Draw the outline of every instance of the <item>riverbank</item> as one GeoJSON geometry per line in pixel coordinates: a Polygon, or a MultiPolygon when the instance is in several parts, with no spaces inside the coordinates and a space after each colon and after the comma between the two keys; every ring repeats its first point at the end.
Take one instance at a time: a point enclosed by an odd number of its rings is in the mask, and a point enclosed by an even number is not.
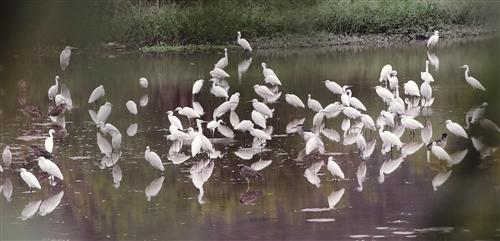
{"type": "MultiPolygon", "coordinates": [[[[379,48],[392,47],[404,45],[426,45],[426,39],[433,33],[395,34],[337,34],[321,32],[309,35],[297,34],[290,34],[281,36],[269,37],[262,37],[254,39],[248,39],[255,51],[273,49],[302,48],[319,48],[323,47],[344,48],[379,48]]],[[[440,32],[440,45],[445,45],[460,42],[498,37],[498,30],[491,26],[471,27],[473,26],[449,26],[439,30],[440,32]]],[[[146,53],[185,52],[204,52],[219,51],[225,48],[232,50],[241,50],[241,46],[237,45],[236,40],[226,45],[197,45],[193,44],[185,45],[170,45],[162,44],[140,47],[136,50],[132,45],[127,48],[130,51],[138,51],[146,53]]]]}

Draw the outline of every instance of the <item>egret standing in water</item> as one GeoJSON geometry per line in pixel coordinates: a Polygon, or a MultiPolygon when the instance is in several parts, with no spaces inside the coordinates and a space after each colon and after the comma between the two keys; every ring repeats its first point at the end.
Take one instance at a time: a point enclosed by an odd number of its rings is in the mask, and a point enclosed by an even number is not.
{"type": "Polygon", "coordinates": [[[61,180],[63,180],[63,176],[62,173],[57,165],[53,162],[43,157],[40,157],[36,160],[38,160],[38,164],[41,170],[49,174],[53,182],[53,177],[56,177],[60,179],[61,180]]]}
{"type": "Polygon", "coordinates": [[[104,96],[105,94],[105,90],[103,86],[104,85],[100,85],[94,89],[91,94],[88,100],[88,102],[89,104],[94,102],[98,99],[104,96]]]}
{"type": "Polygon", "coordinates": [[[237,35],[237,43],[246,51],[252,52],[252,48],[247,40],[243,38],[241,38],[241,33],[239,30],[237,33],[238,37],[237,35]]]}
{"type": "Polygon", "coordinates": [[[49,131],[49,138],[48,136],[45,140],[44,146],[46,151],[50,153],[52,153],[54,145],[53,134],[56,132],[52,129],[50,130],[49,131]]]}
{"type": "Polygon", "coordinates": [[[50,87],[48,91],[48,96],[49,100],[53,100],[57,94],[58,93],[59,85],[59,81],[60,77],[58,76],[56,76],[55,79],[55,84],[50,87]]]}
{"type": "Polygon", "coordinates": [[[469,71],[469,67],[468,65],[464,65],[459,68],[464,68],[465,70],[465,79],[467,83],[473,87],[473,89],[479,89],[484,91],[486,90],[484,86],[476,79],[473,77],[468,75],[469,71]]]}
{"type": "Polygon", "coordinates": [[[32,192],[32,188],[41,189],[40,183],[32,173],[27,171],[25,168],[21,168],[20,171],[20,175],[23,181],[27,184],[30,189],[30,192],[32,192]]]}
{"type": "Polygon", "coordinates": [[[161,171],[164,171],[165,169],[162,162],[160,157],[154,151],[150,151],[150,147],[148,146],[147,145],[145,152],[145,160],[149,162],[152,167],[161,171]]]}
{"type": "Polygon", "coordinates": [[[60,63],[60,67],[62,71],[66,71],[65,70],[69,65],[71,55],[72,51],[72,49],[77,49],[75,48],[70,46],[66,46],[62,52],[61,52],[59,61],[60,63]]]}
{"type": "Polygon", "coordinates": [[[434,33],[429,39],[427,43],[427,47],[429,48],[433,48],[437,46],[439,38],[439,31],[434,31],[434,33]]]}
{"type": "Polygon", "coordinates": [[[194,95],[199,93],[204,83],[204,80],[202,79],[200,79],[196,81],[195,82],[193,85],[192,90],[192,94],[194,95]]]}
{"type": "Polygon", "coordinates": [[[452,133],[457,136],[460,136],[466,139],[468,139],[468,136],[466,132],[462,126],[461,126],[457,123],[455,123],[450,120],[446,120],[445,122],[446,126],[447,129],[452,133]]]}
{"type": "Polygon", "coordinates": [[[219,60],[214,66],[216,68],[224,69],[228,64],[228,61],[227,48],[224,48],[224,55],[226,56],[220,59],[219,60]]]}

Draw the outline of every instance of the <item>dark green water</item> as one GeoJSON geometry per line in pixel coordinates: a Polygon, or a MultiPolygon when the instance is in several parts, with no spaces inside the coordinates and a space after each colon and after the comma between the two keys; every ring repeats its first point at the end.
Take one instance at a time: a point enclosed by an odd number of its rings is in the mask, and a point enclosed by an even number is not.
{"type": "MultiPolygon", "coordinates": [[[[90,56],[80,51],[73,55],[68,72],[60,73],[57,56],[14,55],[1,59],[0,106],[0,149],[9,144],[14,156],[14,169],[26,164],[31,144],[42,144],[49,130],[48,119],[29,121],[19,110],[26,105],[37,105],[45,114],[50,104],[46,91],[53,83],[54,75],[60,75],[70,90],[74,108],[65,114],[68,136],[55,142],[55,160],[65,176],[64,182],[50,189],[47,180],[34,168],[43,190],[30,194],[18,173],[7,170],[0,174],[2,186],[0,240],[68,239],[72,240],[259,239],[399,240],[403,239],[444,240],[498,239],[500,234],[500,187],[498,153],[499,134],[474,124],[466,132],[485,143],[482,156],[470,141],[451,135],[445,150],[452,154],[462,150],[469,150],[463,161],[449,168],[442,164],[431,153],[430,162],[426,161],[426,149],[422,147],[414,154],[407,156],[393,172],[385,175],[384,182],[379,182],[379,171],[384,161],[400,158],[401,154],[396,150],[384,156],[380,153],[381,143],[377,133],[364,133],[367,140],[377,139],[375,153],[366,161],[367,173],[362,192],[358,191],[357,170],[362,161],[357,152],[356,145],[343,145],[343,135],[340,127],[344,115],[325,122],[326,127],[340,132],[340,142],[334,142],[322,136],[328,154],[296,160],[305,143],[299,134],[286,134],[286,125],[294,119],[305,118],[305,126],[312,126],[313,111],[292,109],[284,100],[284,93],[294,93],[306,101],[308,92],[325,106],[337,99],[324,87],[322,80],[328,79],[353,86],[353,92],[366,106],[374,120],[385,106],[372,87],[377,85],[380,68],[388,62],[397,69],[400,86],[410,78],[421,84],[420,72],[425,70],[426,48],[414,46],[405,48],[332,50],[328,49],[309,49],[254,52],[249,70],[238,78],[238,64],[249,58],[239,53],[229,52],[229,94],[241,92],[240,103],[236,111],[241,120],[250,119],[251,105],[248,101],[257,97],[251,86],[263,83],[261,62],[266,62],[278,75],[283,83],[279,103],[271,104],[276,116],[267,123],[274,128],[273,137],[264,150],[247,161],[234,154],[241,146],[250,144],[249,136],[238,135],[231,141],[217,134],[215,148],[224,156],[214,160],[213,173],[205,184],[202,199],[190,178],[189,170],[201,157],[192,158],[176,166],[166,159],[172,143],[166,140],[169,124],[165,112],[179,106],[191,106],[191,86],[199,78],[209,79],[208,74],[221,54],[196,55],[176,54],[163,56],[147,55],[90,56]],[[123,134],[122,154],[116,165],[121,169],[122,178],[118,185],[113,179],[113,168],[101,164],[102,156],[96,142],[96,128],[88,113],[89,109],[97,110],[107,100],[114,105],[109,121],[123,134]],[[320,186],[314,186],[304,176],[304,170],[319,160],[327,161],[329,154],[334,154],[346,176],[346,181],[333,181],[325,164],[319,172],[320,186]],[[260,160],[271,160],[272,164],[260,171],[265,180],[247,185],[238,172],[237,163],[249,165],[260,160]],[[157,152],[165,164],[165,172],[156,171],[143,159],[146,145],[157,152]],[[132,116],[125,108],[125,101],[134,100],[137,104],[146,94],[148,99],[147,105],[139,108],[139,116],[132,116]],[[91,91],[100,84],[104,85],[107,94],[95,104],[86,104],[91,91]],[[248,191],[261,191],[254,204],[240,204],[240,196],[248,191]],[[448,173],[451,169],[451,176],[434,192],[432,182],[438,173],[448,173]],[[317,211],[329,206],[328,197],[337,195],[343,194],[333,210],[317,211]],[[144,191],[160,184],[162,189],[148,201],[144,191]],[[149,79],[149,89],[141,89],[137,80],[143,76],[149,79]],[[137,135],[129,136],[126,131],[133,122],[138,125],[137,135]],[[18,218],[32,207],[34,215],[25,220],[18,218]],[[39,200],[44,207],[54,205],[55,210],[37,208],[39,200]]],[[[429,66],[436,81],[432,84],[436,101],[416,120],[432,122],[434,140],[446,130],[443,121],[450,119],[464,126],[466,112],[484,102],[488,103],[485,117],[500,124],[499,78],[499,41],[491,40],[448,45],[438,49],[439,69],[429,66]],[[474,91],[464,80],[463,71],[457,67],[465,64],[471,66],[471,74],[482,82],[487,92],[474,91]]],[[[196,98],[202,105],[206,113],[203,119],[210,121],[213,109],[223,101],[211,95],[209,89],[210,83],[206,82],[201,94],[196,98]]],[[[402,138],[403,143],[421,143],[419,130],[413,139],[406,130],[402,138]]],[[[189,156],[189,146],[181,151],[189,156]]],[[[229,124],[227,113],[223,119],[229,124]]]]}

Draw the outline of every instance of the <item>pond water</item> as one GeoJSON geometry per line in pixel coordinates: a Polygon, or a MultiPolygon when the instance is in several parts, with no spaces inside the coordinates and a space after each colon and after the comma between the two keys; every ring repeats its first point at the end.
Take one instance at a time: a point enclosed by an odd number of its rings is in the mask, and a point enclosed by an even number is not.
{"type": "MultiPolygon", "coordinates": [[[[170,125],[165,112],[179,106],[192,106],[191,85],[198,79],[209,79],[209,72],[223,53],[151,55],[131,54],[90,56],[79,50],[72,56],[69,68],[63,73],[59,70],[58,56],[16,55],[2,59],[0,90],[1,149],[9,145],[14,157],[12,168],[0,174],[1,195],[0,240],[66,239],[71,240],[120,240],[211,239],[216,240],[263,239],[400,240],[404,239],[445,240],[500,239],[500,186],[498,158],[499,133],[486,124],[469,124],[467,140],[450,134],[445,149],[457,162],[452,166],[440,161],[423,146],[420,129],[412,137],[407,129],[400,139],[408,147],[421,147],[414,153],[404,156],[396,149],[382,155],[378,132],[362,131],[367,143],[376,139],[375,150],[369,158],[362,159],[355,144],[347,143],[351,137],[340,129],[344,114],[324,121],[324,132],[320,136],[325,145],[325,153],[304,155],[305,141],[291,126],[303,121],[305,127],[312,127],[314,112],[308,109],[295,109],[285,102],[285,93],[294,93],[306,103],[309,93],[324,106],[341,99],[325,89],[323,81],[329,79],[352,87],[352,93],[366,105],[367,113],[375,120],[385,105],[375,92],[381,67],[389,62],[397,71],[402,93],[404,82],[413,78],[420,86],[420,72],[425,71],[425,60],[432,59],[429,71],[436,81],[432,85],[435,99],[432,107],[426,107],[416,119],[424,124],[430,122],[433,140],[447,131],[443,121],[450,119],[466,127],[466,113],[487,102],[485,118],[500,124],[499,103],[499,43],[497,39],[446,45],[429,54],[423,46],[375,49],[309,49],[258,51],[250,56],[237,51],[229,51],[228,79],[229,95],[240,92],[240,102],[235,111],[241,120],[250,119],[252,108],[251,99],[258,98],[253,89],[254,84],[264,84],[260,62],[264,62],[276,72],[283,84],[278,90],[283,94],[277,102],[268,104],[276,111],[266,124],[272,128],[272,138],[264,148],[252,148],[252,136],[238,132],[234,138],[227,138],[216,132],[212,143],[221,156],[208,163],[205,153],[175,165],[168,159],[172,142],[167,140],[170,125]],[[68,136],[56,137],[53,160],[64,174],[64,180],[51,187],[31,156],[30,144],[43,145],[50,128],[46,114],[51,104],[46,95],[56,75],[61,75],[61,82],[70,90],[73,107],[64,114],[68,136]],[[117,127],[123,135],[120,157],[116,152],[111,158],[101,153],[97,140],[98,129],[89,114],[89,110],[97,111],[106,100],[114,105],[107,121],[117,127]],[[32,193],[15,170],[23,167],[32,168],[43,188],[32,193]],[[238,164],[253,165],[253,167],[269,165],[259,171],[265,179],[252,181],[248,185],[238,172],[238,164]],[[202,192],[193,185],[190,169],[205,160],[205,171],[211,174],[204,184],[202,192]],[[154,170],[143,157],[147,145],[162,158],[166,171],[154,170]],[[471,67],[470,74],[480,80],[487,90],[475,91],[465,82],[463,69],[457,68],[465,64],[471,67]],[[334,179],[326,167],[328,156],[334,156],[345,175],[345,180],[334,179]],[[31,120],[20,111],[28,105],[37,106],[44,114],[43,119],[31,120]],[[106,91],[106,95],[92,104],[86,103],[92,90],[102,84],[106,91]],[[124,106],[129,99],[138,104],[138,116],[131,115],[124,106]],[[148,89],[140,88],[138,81],[141,76],[150,80],[148,89]],[[316,175],[309,172],[321,161],[325,163],[316,175]]],[[[196,98],[206,112],[202,119],[210,121],[214,109],[225,100],[210,94],[211,82],[206,82],[196,98]]],[[[190,156],[190,146],[184,146],[180,152],[190,156]]],[[[204,126],[204,134],[212,140],[212,134],[204,126]]],[[[185,126],[189,124],[186,118],[177,114],[185,126]]],[[[228,113],[222,117],[229,127],[228,113]]]]}

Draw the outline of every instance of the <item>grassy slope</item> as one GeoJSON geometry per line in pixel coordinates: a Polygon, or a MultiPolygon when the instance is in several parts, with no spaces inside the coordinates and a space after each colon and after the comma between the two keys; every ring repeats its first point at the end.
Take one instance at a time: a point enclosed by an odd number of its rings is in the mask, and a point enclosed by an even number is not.
{"type": "Polygon", "coordinates": [[[497,22],[499,2],[491,1],[476,2],[470,1],[395,1],[383,0],[379,1],[351,0],[345,1],[314,0],[266,1],[260,0],[244,1],[215,0],[211,1],[197,1],[179,4],[169,4],[159,7],[131,3],[127,1],[117,4],[115,13],[112,17],[113,39],[140,47],[151,46],[142,49],[146,51],[180,50],[194,47],[199,50],[223,46],[235,41],[236,31],[242,31],[244,37],[251,40],[258,47],[281,47],[314,45],[331,45],[337,35],[348,35],[359,34],[373,36],[380,34],[413,38],[417,35],[429,35],[434,29],[451,29],[460,35],[460,27],[453,28],[449,26],[465,26],[468,31],[489,22],[497,22]]]}

